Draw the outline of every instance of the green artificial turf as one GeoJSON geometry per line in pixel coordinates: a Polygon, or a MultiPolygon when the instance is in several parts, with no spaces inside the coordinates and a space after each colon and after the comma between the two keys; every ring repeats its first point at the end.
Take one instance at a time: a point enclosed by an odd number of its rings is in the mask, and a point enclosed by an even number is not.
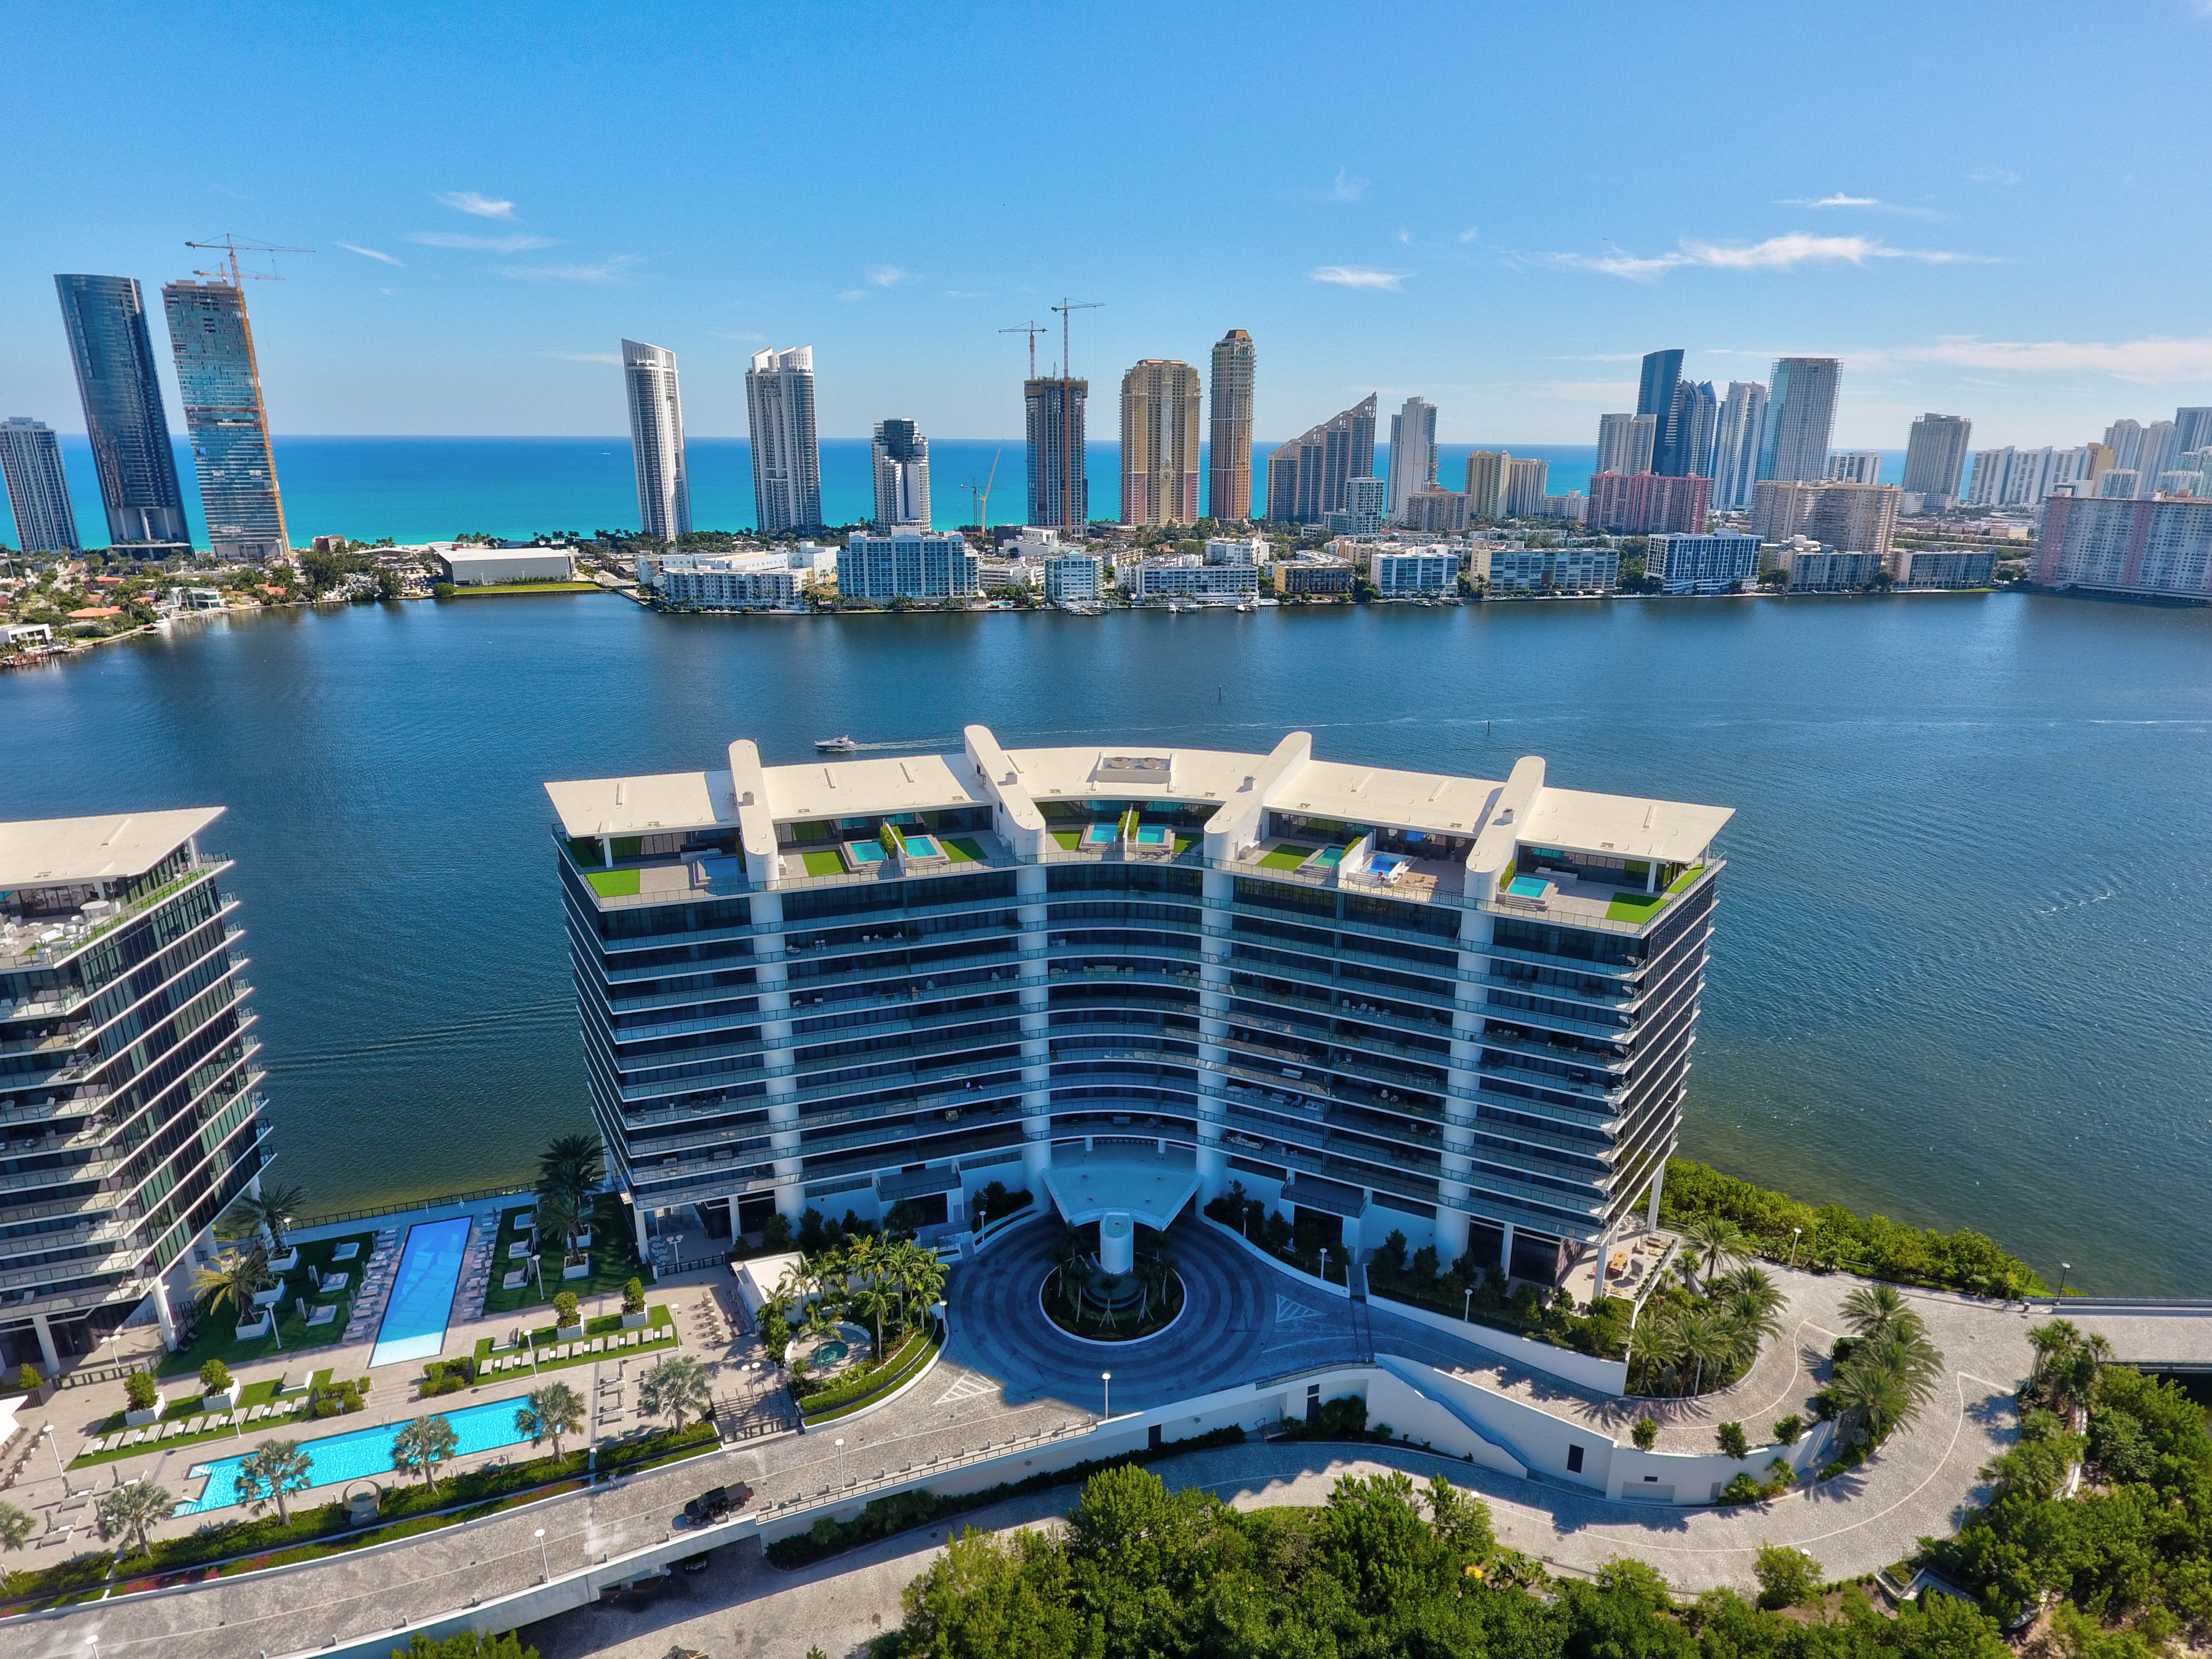
{"type": "Polygon", "coordinates": [[[1310,846],[1280,846],[1259,860],[1261,867],[1280,869],[1294,869],[1299,866],[1318,849],[1310,846]]]}

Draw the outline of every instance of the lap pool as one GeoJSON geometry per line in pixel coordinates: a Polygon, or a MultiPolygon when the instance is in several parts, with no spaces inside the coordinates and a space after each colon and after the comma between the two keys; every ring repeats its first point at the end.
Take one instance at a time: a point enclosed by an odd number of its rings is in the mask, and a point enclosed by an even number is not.
{"type": "Polygon", "coordinates": [[[371,1367],[436,1358],[441,1352],[472,1221],[465,1215],[434,1223],[418,1224],[410,1229],[394,1279],[390,1298],[369,1362],[371,1367]]]}
{"type": "MultiPolygon", "coordinates": [[[[404,1423],[386,1424],[301,1443],[311,1462],[310,1486],[320,1486],[369,1477],[394,1476],[391,1449],[404,1423]]],[[[530,1438],[515,1424],[523,1401],[515,1397],[441,1413],[455,1428],[458,1456],[526,1442],[530,1438]]],[[[174,1512],[180,1516],[224,1507],[238,1502],[235,1479],[242,1455],[191,1467],[187,1478],[205,1474],[210,1478],[199,1498],[179,1503],[174,1512]]]]}

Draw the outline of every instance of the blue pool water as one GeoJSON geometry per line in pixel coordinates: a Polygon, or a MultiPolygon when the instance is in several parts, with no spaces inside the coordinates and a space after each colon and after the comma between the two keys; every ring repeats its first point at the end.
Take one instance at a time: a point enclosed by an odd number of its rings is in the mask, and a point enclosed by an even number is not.
{"type": "Polygon", "coordinates": [[[1341,860],[1345,849],[1340,847],[1330,847],[1319,851],[1309,862],[1316,868],[1334,868],[1341,860]]]}
{"type": "Polygon", "coordinates": [[[1091,844],[1107,844],[1116,839],[1118,836],[1118,827],[1112,823],[1097,823],[1090,825],[1085,832],[1084,838],[1085,842],[1091,844]]]}
{"type": "Polygon", "coordinates": [[[1166,844],[1170,833],[1164,826],[1139,826],[1135,838],[1139,845],[1154,846],[1166,844]]]}
{"type": "MultiPolygon", "coordinates": [[[[311,1462],[311,1486],[394,1474],[391,1449],[404,1423],[381,1425],[301,1443],[311,1462]]],[[[456,1456],[526,1442],[530,1438],[515,1425],[522,1401],[508,1399],[441,1413],[453,1425],[457,1435],[456,1456]]],[[[191,1468],[187,1479],[204,1474],[210,1477],[198,1498],[179,1504],[174,1513],[182,1516],[223,1507],[237,1502],[235,1478],[242,1455],[191,1468]]]]}
{"type": "Polygon", "coordinates": [[[432,1358],[440,1353],[471,1223],[467,1216],[421,1224],[410,1228],[369,1364],[373,1367],[432,1358]]]}
{"type": "Polygon", "coordinates": [[[855,864],[866,865],[884,861],[889,855],[878,841],[846,842],[846,849],[849,857],[855,864]]]}
{"type": "Polygon", "coordinates": [[[839,1340],[834,1340],[823,1344],[813,1352],[812,1359],[817,1365],[834,1365],[847,1358],[849,1352],[849,1345],[839,1340]]]}
{"type": "Polygon", "coordinates": [[[930,858],[942,855],[942,849],[933,837],[924,835],[909,835],[905,838],[908,854],[915,857],[930,858]]]}
{"type": "Polygon", "coordinates": [[[1531,897],[1543,897],[1549,884],[1543,879],[1528,876],[1518,876],[1507,884],[1508,892],[1516,896],[1531,897]]]}

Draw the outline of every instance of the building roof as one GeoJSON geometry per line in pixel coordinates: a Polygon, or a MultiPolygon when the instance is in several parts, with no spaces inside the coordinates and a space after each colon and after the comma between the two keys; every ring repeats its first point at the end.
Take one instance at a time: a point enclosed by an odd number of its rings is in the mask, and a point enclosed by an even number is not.
{"type": "Polygon", "coordinates": [[[144,873],[187,839],[201,832],[226,810],[221,806],[116,815],[0,823],[0,890],[130,878],[144,873]]]}
{"type": "Polygon", "coordinates": [[[736,811],[729,803],[729,774],[701,772],[548,783],[544,787],[570,836],[629,836],[736,824],[736,811]]]}

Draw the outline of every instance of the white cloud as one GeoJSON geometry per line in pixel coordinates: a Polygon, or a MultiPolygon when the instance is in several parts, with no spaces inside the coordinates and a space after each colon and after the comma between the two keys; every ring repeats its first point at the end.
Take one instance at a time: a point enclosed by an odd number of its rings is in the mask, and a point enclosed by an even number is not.
{"type": "Polygon", "coordinates": [[[1973,171],[1967,175],[1970,182],[2009,186],[2018,185],[2021,181],[2021,175],[2009,169],[1997,167],[1985,167],[1973,171]]]}
{"type": "Polygon", "coordinates": [[[908,279],[911,274],[902,269],[893,265],[882,265],[871,270],[868,274],[868,281],[876,287],[885,289],[891,288],[908,279]]]}
{"type": "Polygon", "coordinates": [[[511,253],[558,246],[555,240],[534,235],[480,236],[457,233],[425,232],[410,234],[405,240],[417,245],[444,248],[511,253]]]}
{"type": "Polygon", "coordinates": [[[1328,265],[1316,268],[1310,274],[1311,281],[1350,288],[1398,292],[1404,280],[1414,273],[1390,271],[1370,268],[1340,265],[1328,265]]]}
{"type": "Polygon", "coordinates": [[[2151,385],[2212,382],[2212,337],[2166,337],[2109,343],[2049,341],[2028,342],[1954,338],[1923,346],[1871,352],[1853,362],[1890,360],[1941,363],[1962,368],[2037,373],[2099,373],[2120,380],[2151,385]]]}
{"type": "Polygon", "coordinates": [[[946,290],[945,297],[957,299],[970,299],[988,297],[987,291],[946,290]]]}
{"type": "Polygon", "coordinates": [[[548,352],[544,355],[555,359],[571,362],[614,365],[620,366],[623,361],[619,353],[607,353],[548,352]]]}
{"type": "Polygon", "coordinates": [[[1459,234],[1457,240],[1462,243],[1471,243],[1480,239],[1479,228],[1470,227],[1459,234]]]}
{"type": "Polygon", "coordinates": [[[1331,184],[1311,195],[1310,199],[1348,204],[1358,202],[1366,192],[1370,181],[1366,177],[1349,175],[1346,169],[1340,167],[1331,184]]]}
{"type": "Polygon", "coordinates": [[[611,285],[623,283],[628,267],[637,262],[640,255],[617,255],[595,264],[518,266],[501,267],[501,274],[519,280],[539,283],[571,283],[594,285],[611,285]]]}
{"type": "Polygon", "coordinates": [[[1838,209],[1861,209],[1921,219],[1935,219],[1943,216],[1931,209],[1888,202],[1878,198],[1856,196],[1838,191],[1820,198],[1779,198],[1776,204],[1818,210],[1838,209]]]}
{"type": "Polygon", "coordinates": [[[510,201],[489,198],[473,191],[434,193],[432,198],[442,204],[471,216],[495,220],[512,221],[515,216],[515,204],[510,201]]]}
{"type": "Polygon", "coordinates": [[[338,246],[358,255],[391,265],[398,266],[403,263],[389,254],[373,248],[339,241],[338,246]]]}
{"type": "Polygon", "coordinates": [[[1806,265],[1844,263],[1863,266],[1875,259],[1899,259],[1928,264],[1999,263],[1977,256],[1948,251],[1895,248],[1870,237],[1822,235],[1800,232],[1775,236],[1751,245],[1726,245],[1685,240],[1673,253],[1639,257],[1618,250],[1604,255],[1557,253],[1538,256],[1540,262],[1563,269],[1585,270],[1642,282],[1656,281],[1671,270],[1688,267],[1742,270],[1793,270],[1806,265]]]}
{"type": "Polygon", "coordinates": [[[842,301],[849,303],[866,300],[871,297],[869,291],[866,289],[848,289],[841,292],[837,297],[842,301]]]}

